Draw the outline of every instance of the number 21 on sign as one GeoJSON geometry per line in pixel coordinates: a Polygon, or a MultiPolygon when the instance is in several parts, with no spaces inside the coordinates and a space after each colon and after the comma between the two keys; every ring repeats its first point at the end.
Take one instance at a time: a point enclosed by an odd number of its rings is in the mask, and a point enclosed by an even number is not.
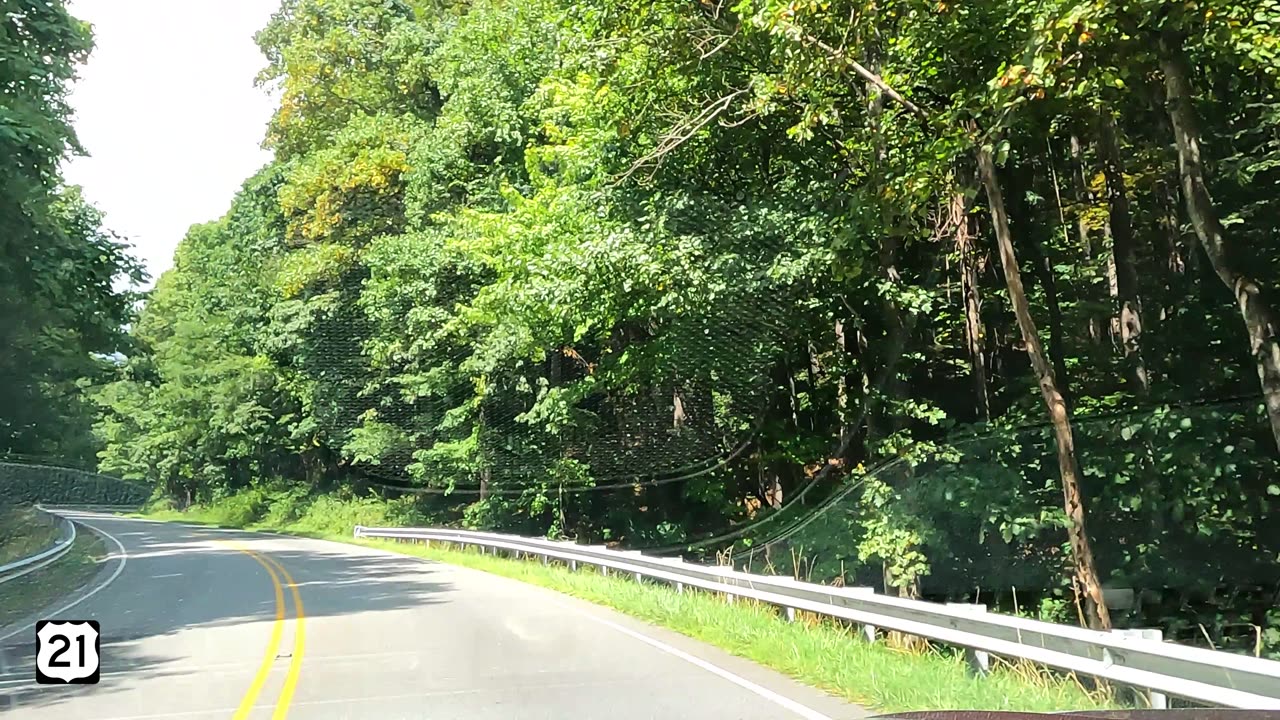
{"type": "Polygon", "coordinates": [[[36,623],[36,679],[38,684],[97,684],[100,678],[100,627],[97,621],[69,621],[41,620],[36,623]]]}

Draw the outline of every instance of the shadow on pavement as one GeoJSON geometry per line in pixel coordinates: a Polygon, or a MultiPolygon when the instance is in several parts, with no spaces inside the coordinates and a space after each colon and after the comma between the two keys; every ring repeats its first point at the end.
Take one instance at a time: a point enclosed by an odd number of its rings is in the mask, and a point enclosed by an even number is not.
{"type": "MultiPolygon", "coordinates": [[[[299,587],[308,621],[330,616],[375,613],[415,608],[444,601],[451,585],[438,579],[442,567],[419,559],[382,553],[368,548],[174,525],[95,517],[86,520],[117,538],[128,551],[125,567],[116,580],[89,599],[58,617],[63,620],[98,620],[102,627],[101,683],[95,685],[43,686],[34,684],[35,630],[31,628],[0,643],[0,714],[20,716],[24,709],[57,705],[70,698],[128,690],[142,680],[158,678],[199,680],[201,675],[220,668],[252,674],[265,646],[276,611],[274,590],[266,570],[240,547],[266,555],[285,567],[299,587]],[[196,628],[243,626],[244,644],[230,647],[225,665],[197,666],[202,660],[177,655],[186,645],[180,642],[165,644],[152,641],[196,628]],[[172,647],[176,653],[165,655],[141,648],[172,647]]],[[[288,621],[296,618],[292,597],[285,587],[288,621]]],[[[111,543],[113,554],[106,563],[118,563],[118,549],[111,543]]]]}

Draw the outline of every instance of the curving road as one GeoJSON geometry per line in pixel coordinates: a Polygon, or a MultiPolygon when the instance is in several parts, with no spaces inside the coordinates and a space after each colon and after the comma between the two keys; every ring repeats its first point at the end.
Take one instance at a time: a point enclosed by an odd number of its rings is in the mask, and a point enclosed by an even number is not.
{"type": "Polygon", "coordinates": [[[61,619],[96,619],[102,626],[102,681],[94,686],[42,687],[33,684],[33,629],[19,626],[0,630],[0,715],[35,720],[251,719],[418,718],[470,720],[696,718],[704,719],[861,718],[866,712],[685,637],[540,588],[475,571],[344,544],[78,513],[67,515],[105,535],[114,553],[92,585],[48,611],[61,619]]]}

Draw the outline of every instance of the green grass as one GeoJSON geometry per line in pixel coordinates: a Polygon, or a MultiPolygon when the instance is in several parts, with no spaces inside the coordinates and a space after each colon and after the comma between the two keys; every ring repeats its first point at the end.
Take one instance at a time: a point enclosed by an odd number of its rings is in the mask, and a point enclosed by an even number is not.
{"type": "Polygon", "coordinates": [[[27,506],[12,506],[0,508],[0,565],[32,555],[52,546],[58,539],[60,535],[58,523],[47,515],[27,506]]]}
{"type": "Polygon", "coordinates": [[[960,653],[934,649],[899,649],[882,642],[871,644],[861,641],[852,630],[825,619],[802,615],[797,622],[787,622],[775,607],[739,601],[729,605],[721,596],[700,592],[676,593],[666,585],[602,575],[593,569],[571,571],[567,567],[501,558],[472,552],[370,540],[366,544],[500,575],[568,594],[674,630],[756,662],[855,703],[886,712],[929,709],[985,709],[1041,711],[1108,707],[1101,699],[1082,690],[1076,682],[1022,665],[998,664],[987,678],[971,677],[960,653]]]}
{"type": "Polygon", "coordinates": [[[356,541],[350,536],[353,525],[392,525],[386,503],[320,498],[308,504],[248,512],[245,501],[194,507],[186,512],[153,509],[142,517],[280,532],[374,546],[427,559],[473,568],[562,592],[671,629],[749,659],[848,700],[883,712],[930,709],[980,709],[1036,711],[1107,708],[1115,704],[1101,694],[1087,692],[1072,678],[1050,673],[1024,663],[1010,664],[993,659],[993,673],[980,679],[969,674],[958,651],[925,647],[901,648],[882,642],[867,644],[848,628],[829,620],[802,614],[796,623],[787,622],[774,607],[742,602],[728,604],[720,596],[699,592],[678,594],[664,584],[636,582],[586,569],[576,572],[562,566],[512,560],[472,552],[379,541],[356,541]]]}
{"type": "Polygon", "coordinates": [[[0,584],[0,627],[19,621],[36,612],[46,608],[89,583],[98,572],[102,561],[107,555],[106,545],[97,534],[80,528],[75,541],[68,552],[52,564],[11,581],[0,584]]]}
{"type": "Polygon", "coordinates": [[[340,498],[328,495],[312,497],[288,488],[253,487],[212,504],[191,506],[183,512],[162,506],[149,507],[134,516],[153,519],[186,522],[256,530],[269,530],[311,537],[350,536],[354,525],[377,526],[403,526],[423,523],[409,509],[409,503],[368,498],[340,498]]]}

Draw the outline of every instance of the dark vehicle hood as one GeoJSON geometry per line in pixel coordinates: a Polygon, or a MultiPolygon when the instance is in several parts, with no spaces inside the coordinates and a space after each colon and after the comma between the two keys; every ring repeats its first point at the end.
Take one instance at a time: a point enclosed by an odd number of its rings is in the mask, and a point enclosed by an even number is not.
{"type": "Polygon", "coordinates": [[[987,710],[927,710],[915,712],[893,712],[889,715],[876,715],[885,719],[906,720],[1076,720],[1088,719],[1109,720],[1280,720],[1280,710],[1217,710],[1213,708],[1188,708],[1188,710],[1102,710],[1042,712],[1007,712],[987,710]]]}

